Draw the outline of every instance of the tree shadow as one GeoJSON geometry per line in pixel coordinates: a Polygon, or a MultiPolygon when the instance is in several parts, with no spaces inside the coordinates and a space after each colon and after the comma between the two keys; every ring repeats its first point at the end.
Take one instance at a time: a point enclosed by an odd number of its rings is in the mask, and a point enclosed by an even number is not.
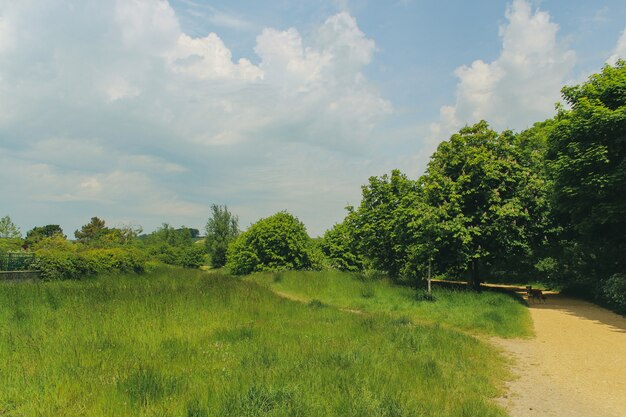
{"type": "Polygon", "coordinates": [[[548,294],[546,302],[532,302],[528,306],[533,309],[545,309],[562,311],[564,313],[607,326],[613,331],[621,333],[626,333],[626,317],[620,315],[590,302],[569,296],[558,294],[548,294]]]}

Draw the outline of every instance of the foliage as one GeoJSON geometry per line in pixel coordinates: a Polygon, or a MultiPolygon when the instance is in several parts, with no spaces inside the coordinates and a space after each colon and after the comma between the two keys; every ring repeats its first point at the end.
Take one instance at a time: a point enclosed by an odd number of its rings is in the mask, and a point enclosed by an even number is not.
{"type": "Polygon", "coordinates": [[[623,273],[626,269],[626,189],[626,62],[620,61],[614,66],[606,65],[601,73],[592,75],[584,84],[562,88],[563,99],[571,106],[571,110],[562,110],[556,118],[556,126],[549,136],[547,157],[554,182],[553,195],[555,215],[564,231],[565,245],[561,245],[571,256],[566,253],[559,254],[565,266],[570,269],[576,282],[603,280],[616,273],[623,273]]]}
{"type": "Polygon", "coordinates": [[[247,231],[239,235],[237,239],[233,241],[229,247],[227,255],[227,266],[231,272],[238,275],[261,271],[270,270],[292,269],[297,270],[311,267],[311,241],[302,222],[292,215],[283,211],[261,220],[252,225],[247,231]]]}
{"type": "Polygon", "coordinates": [[[34,251],[47,250],[59,251],[72,252],[76,252],[79,246],[67,240],[65,236],[60,234],[54,234],[51,236],[42,238],[31,245],[30,249],[34,251]]]}
{"type": "Polygon", "coordinates": [[[603,283],[601,299],[606,301],[609,305],[611,307],[622,314],[626,314],[626,273],[619,273],[611,276],[603,283]]]}
{"type": "Polygon", "coordinates": [[[395,279],[399,277],[406,263],[408,255],[408,249],[411,243],[407,228],[406,209],[414,199],[419,198],[417,183],[409,179],[398,170],[394,170],[390,176],[370,177],[368,185],[362,187],[362,201],[357,210],[351,210],[346,220],[346,226],[353,237],[359,252],[369,260],[374,268],[386,271],[395,279]]]}
{"type": "Polygon", "coordinates": [[[0,253],[19,251],[22,250],[23,240],[15,238],[0,238],[0,253]]]}
{"type": "Polygon", "coordinates": [[[35,227],[27,232],[25,243],[28,247],[31,247],[42,239],[52,237],[56,235],[59,235],[65,238],[62,228],[56,224],[50,224],[48,225],[35,227]]]}
{"type": "Polygon", "coordinates": [[[498,134],[483,121],[473,126],[464,127],[448,141],[441,143],[432,157],[422,181],[426,202],[440,212],[439,220],[433,223],[440,255],[451,255],[446,262],[447,267],[457,271],[471,269],[472,273],[471,280],[476,287],[481,282],[480,269],[481,265],[493,266],[499,262],[511,263],[520,259],[529,260],[533,253],[532,242],[545,231],[548,210],[545,181],[537,171],[534,162],[526,158],[516,136],[509,132],[498,134]]]}
{"type": "Polygon", "coordinates": [[[8,238],[11,239],[17,239],[21,238],[21,233],[19,228],[12,221],[8,215],[0,218],[0,239],[8,238]]]}
{"type": "Polygon", "coordinates": [[[105,221],[96,217],[92,217],[89,223],[82,226],[80,230],[76,230],[74,234],[77,240],[81,243],[92,243],[98,240],[104,236],[109,230],[106,226],[105,221]]]}
{"type": "Polygon", "coordinates": [[[141,236],[138,241],[137,246],[147,253],[150,257],[166,264],[180,266],[187,268],[197,268],[205,264],[204,247],[194,242],[192,237],[193,233],[191,228],[183,227],[177,229],[164,222],[161,228],[148,235],[141,236]]]}
{"type": "Polygon", "coordinates": [[[213,204],[210,209],[212,213],[206,225],[206,234],[205,241],[206,251],[210,257],[212,266],[215,268],[223,267],[226,263],[226,257],[229,244],[239,235],[238,222],[238,217],[229,212],[227,206],[221,206],[213,204]]]}
{"type": "Polygon", "coordinates": [[[319,244],[320,249],[329,261],[332,268],[344,271],[358,271],[362,270],[365,264],[365,260],[358,251],[357,246],[357,241],[352,230],[348,224],[350,219],[346,219],[344,222],[336,224],[334,227],[326,231],[319,244]]]}
{"type": "Polygon", "coordinates": [[[36,259],[32,267],[40,271],[42,278],[47,280],[78,279],[102,273],[116,273],[129,272],[142,273],[145,269],[146,258],[144,254],[136,249],[124,248],[112,248],[108,249],[91,249],[81,252],[50,249],[36,251],[36,259]]]}

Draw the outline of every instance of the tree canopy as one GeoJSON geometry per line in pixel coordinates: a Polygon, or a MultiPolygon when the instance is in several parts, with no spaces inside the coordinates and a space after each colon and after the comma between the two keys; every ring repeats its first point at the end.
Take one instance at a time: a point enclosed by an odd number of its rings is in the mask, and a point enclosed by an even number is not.
{"type": "Polygon", "coordinates": [[[311,252],[312,242],[306,231],[304,224],[291,214],[284,211],[258,221],[234,240],[229,247],[227,255],[227,266],[233,274],[246,274],[265,270],[302,269],[312,267],[311,252]]]}

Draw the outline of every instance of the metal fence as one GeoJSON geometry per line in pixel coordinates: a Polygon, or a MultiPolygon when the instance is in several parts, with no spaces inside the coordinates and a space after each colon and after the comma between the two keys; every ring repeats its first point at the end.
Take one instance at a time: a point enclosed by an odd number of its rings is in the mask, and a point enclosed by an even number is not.
{"type": "Polygon", "coordinates": [[[7,253],[0,253],[0,271],[22,271],[29,270],[31,266],[35,259],[35,255],[32,253],[9,252],[7,253]]]}

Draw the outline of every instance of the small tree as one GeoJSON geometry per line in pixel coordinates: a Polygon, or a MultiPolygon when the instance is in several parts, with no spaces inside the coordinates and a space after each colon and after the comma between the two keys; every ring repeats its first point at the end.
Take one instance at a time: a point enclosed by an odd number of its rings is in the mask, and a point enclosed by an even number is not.
{"type": "Polygon", "coordinates": [[[8,215],[0,218],[0,238],[10,238],[14,239],[17,238],[21,238],[21,233],[19,228],[12,222],[11,218],[8,215]]]}
{"type": "Polygon", "coordinates": [[[205,243],[206,251],[210,256],[212,266],[216,268],[223,267],[226,263],[226,257],[229,244],[239,235],[238,222],[238,217],[230,213],[225,205],[221,206],[213,204],[211,207],[212,214],[206,225],[206,234],[205,243]]]}
{"type": "Polygon", "coordinates": [[[82,243],[90,243],[99,239],[106,234],[110,230],[105,226],[105,221],[96,217],[92,217],[90,223],[83,225],[81,229],[75,231],[75,236],[78,241],[82,243]]]}
{"type": "Polygon", "coordinates": [[[292,215],[286,212],[280,212],[272,216],[258,221],[231,243],[227,255],[227,265],[233,274],[246,274],[259,271],[288,269],[293,270],[302,269],[311,267],[311,241],[302,222],[292,215]]]}

